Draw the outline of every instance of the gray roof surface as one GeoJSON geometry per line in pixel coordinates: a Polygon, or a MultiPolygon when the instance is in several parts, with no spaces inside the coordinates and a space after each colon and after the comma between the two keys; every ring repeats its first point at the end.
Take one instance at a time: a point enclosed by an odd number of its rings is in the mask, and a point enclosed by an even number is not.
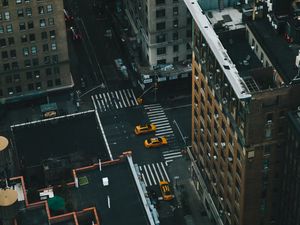
{"type": "Polygon", "coordinates": [[[37,207],[39,208],[25,209],[18,214],[17,221],[18,225],[48,225],[48,217],[46,211],[44,207],[37,207]]]}
{"type": "Polygon", "coordinates": [[[247,24],[270,59],[272,63],[276,69],[282,76],[283,80],[288,84],[297,74],[297,70],[295,64],[295,60],[297,53],[298,55],[299,46],[288,44],[284,39],[284,38],[276,33],[268,21],[266,19],[264,20],[249,21],[247,24]]]}
{"type": "Polygon", "coordinates": [[[145,225],[150,224],[138,192],[129,164],[125,161],[114,165],[103,166],[101,173],[98,169],[79,174],[78,177],[86,176],[88,180],[88,184],[72,189],[72,197],[74,206],[78,211],[82,209],[95,206],[97,209],[100,221],[101,224],[110,225],[145,225]],[[109,181],[109,186],[103,186],[102,181],[103,177],[108,177],[109,181]],[[110,209],[108,206],[107,195],[110,199],[110,209]]]}

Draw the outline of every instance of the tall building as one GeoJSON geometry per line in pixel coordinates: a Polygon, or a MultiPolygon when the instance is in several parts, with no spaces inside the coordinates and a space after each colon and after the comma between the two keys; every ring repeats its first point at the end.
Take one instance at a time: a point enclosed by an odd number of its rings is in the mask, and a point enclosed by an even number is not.
{"type": "Polygon", "coordinates": [[[0,3],[0,49],[1,53],[0,74],[0,100],[2,103],[22,100],[22,99],[50,92],[73,87],[73,82],[69,66],[69,61],[65,23],[63,9],[63,1],[45,0],[2,0],[0,3]]]}
{"type": "Polygon", "coordinates": [[[291,48],[290,44],[276,30],[269,21],[264,8],[254,7],[254,9],[261,10],[253,13],[255,19],[243,24],[234,20],[239,17],[238,10],[233,9],[233,16],[227,11],[219,17],[212,12],[208,13],[202,10],[198,2],[194,0],[184,0],[193,17],[192,91],[192,154],[195,160],[192,165],[192,174],[199,194],[209,215],[218,225],[225,224],[235,225],[266,224],[279,224],[281,195],[280,194],[282,177],[286,174],[282,173],[285,162],[283,157],[286,150],[287,112],[297,107],[300,103],[298,96],[300,89],[299,69],[295,65],[300,56],[298,56],[299,47],[291,48]],[[216,26],[212,23],[214,16],[223,20],[216,26]],[[213,29],[218,27],[218,33],[213,29]]]}
{"type": "Polygon", "coordinates": [[[141,46],[142,58],[152,67],[161,64],[167,64],[176,63],[191,58],[191,49],[189,43],[191,40],[192,33],[191,26],[191,17],[183,1],[181,0],[150,0],[146,1],[136,0],[126,0],[125,3],[126,12],[131,21],[141,46]]]}
{"type": "Polygon", "coordinates": [[[282,200],[280,204],[280,211],[282,215],[280,222],[280,224],[292,225],[296,224],[300,224],[300,107],[298,110],[290,112],[288,115],[288,121],[287,142],[285,156],[284,155],[285,164],[283,172],[284,174],[284,178],[282,183],[283,187],[281,192],[282,200]]]}

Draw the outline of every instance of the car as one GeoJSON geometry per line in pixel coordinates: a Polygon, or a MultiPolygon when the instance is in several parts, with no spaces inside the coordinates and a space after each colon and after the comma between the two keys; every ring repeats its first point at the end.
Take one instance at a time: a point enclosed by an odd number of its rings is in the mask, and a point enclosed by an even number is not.
{"type": "Polygon", "coordinates": [[[169,186],[169,182],[165,181],[160,181],[159,183],[161,192],[162,194],[163,200],[168,201],[172,200],[174,197],[175,196],[171,194],[171,191],[169,186]]]}
{"type": "Polygon", "coordinates": [[[154,147],[158,147],[164,145],[168,144],[167,143],[167,139],[164,137],[152,137],[154,138],[150,138],[144,141],[144,146],[147,148],[154,147]]]}
{"type": "Polygon", "coordinates": [[[72,26],[71,28],[70,26],[70,30],[72,35],[72,39],[75,40],[82,40],[82,36],[80,32],[79,32],[77,28],[72,26]]]}
{"type": "Polygon", "coordinates": [[[138,125],[136,126],[134,132],[135,130],[135,134],[137,135],[146,133],[151,132],[156,130],[156,128],[155,124],[151,123],[152,124],[138,125]]]}

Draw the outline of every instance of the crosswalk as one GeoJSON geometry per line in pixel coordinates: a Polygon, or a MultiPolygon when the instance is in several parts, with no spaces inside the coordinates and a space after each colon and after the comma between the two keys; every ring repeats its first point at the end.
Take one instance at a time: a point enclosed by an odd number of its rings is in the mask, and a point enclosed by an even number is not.
{"type": "Polygon", "coordinates": [[[139,166],[140,173],[142,177],[143,182],[144,182],[146,187],[154,186],[155,185],[159,185],[159,182],[162,181],[166,181],[170,182],[170,179],[167,173],[167,171],[164,162],[157,162],[155,163],[140,165],[139,166]]]}
{"type": "Polygon", "coordinates": [[[121,89],[123,90],[118,90],[96,94],[95,94],[91,96],[92,100],[92,101],[96,103],[97,109],[99,112],[103,112],[110,111],[116,109],[120,109],[134,106],[138,105],[136,98],[132,89],[121,89]]]}
{"type": "Polygon", "coordinates": [[[182,154],[176,142],[175,136],[169,121],[164,111],[164,110],[160,104],[151,104],[149,105],[144,105],[144,107],[148,116],[150,122],[155,124],[156,126],[155,136],[164,136],[167,138],[168,142],[169,150],[163,152],[163,157],[166,161],[168,163],[173,161],[173,159],[177,158],[182,157],[182,154]]]}

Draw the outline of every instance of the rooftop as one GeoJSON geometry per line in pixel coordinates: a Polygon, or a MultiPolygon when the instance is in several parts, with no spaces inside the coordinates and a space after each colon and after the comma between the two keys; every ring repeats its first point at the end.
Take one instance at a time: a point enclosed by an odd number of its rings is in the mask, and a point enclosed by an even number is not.
{"type": "Polygon", "coordinates": [[[263,20],[259,20],[248,22],[247,24],[264,50],[268,56],[273,65],[283,79],[285,83],[290,83],[297,75],[298,71],[295,65],[295,60],[298,53],[300,49],[299,45],[291,44],[287,43],[282,36],[278,35],[274,30],[269,22],[265,19],[263,20]]]}

